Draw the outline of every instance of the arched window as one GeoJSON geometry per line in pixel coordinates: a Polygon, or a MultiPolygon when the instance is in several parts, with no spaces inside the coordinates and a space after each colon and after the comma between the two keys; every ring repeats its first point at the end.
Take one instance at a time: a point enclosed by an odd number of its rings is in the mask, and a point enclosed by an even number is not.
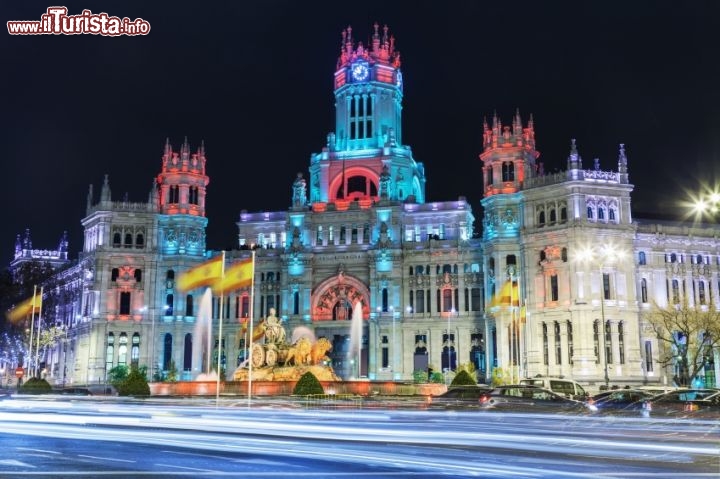
{"type": "Polygon", "coordinates": [[[514,163],[512,162],[503,162],[502,167],[502,172],[503,180],[501,180],[505,182],[514,181],[515,177],[514,176],[514,163]]]}
{"type": "Polygon", "coordinates": [[[166,333],[164,337],[163,346],[164,346],[163,351],[163,371],[169,371],[172,360],[172,355],[173,339],[171,333],[166,333]]]}
{"type": "Polygon", "coordinates": [[[443,271],[442,269],[443,274],[448,273],[452,273],[452,268],[450,264],[444,264],[443,267],[443,271]]]}
{"type": "Polygon", "coordinates": [[[127,363],[128,341],[127,334],[122,332],[119,338],[118,357],[118,365],[126,365],[127,363]]]}
{"type": "Polygon", "coordinates": [[[171,281],[175,279],[175,275],[174,270],[170,269],[172,270],[168,270],[166,274],[166,279],[171,281]]]}
{"type": "Polygon", "coordinates": [[[549,218],[550,222],[550,224],[554,224],[556,221],[556,211],[554,208],[550,210],[549,218]]]}
{"type": "Polygon", "coordinates": [[[447,288],[443,290],[443,311],[446,312],[450,312],[453,310],[452,297],[452,290],[451,288],[447,288]]]}
{"type": "Polygon", "coordinates": [[[140,337],[139,333],[134,333],[132,338],[131,357],[131,366],[136,369],[139,365],[140,349],[140,337]]]}
{"type": "Polygon", "coordinates": [[[672,283],[672,298],[673,304],[679,304],[680,300],[679,286],[679,282],[677,279],[673,279],[671,285],[672,283]]]}
{"type": "Polygon", "coordinates": [[[598,208],[598,220],[601,221],[605,219],[605,210],[603,207],[599,207],[601,208],[598,208]]]}
{"type": "Polygon", "coordinates": [[[416,265],[415,270],[417,275],[422,275],[424,272],[424,267],[421,265],[417,266],[416,265]]]}
{"type": "Polygon", "coordinates": [[[594,219],[593,210],[594,209],[590,206],[588,206],[587,209],[587,219],[591,220],[594,219]]]}
{"type": "Polygon", "coordinates": [[[293,292],[293,314],[295,315],[299,314],[299,293],[300,292],[297,291],[293,292]]]}
{"type": "Polygon", "coordinates": [[[566,222],[567,220],[567,209],[564,205],[560,210],[560,221],[562,222],[566,222]]]}
{"type": "Polygon", "coordinates": [[[675,253],[671,253],[670,256],[670,262],[672,263],[676,263],[677,261],[677,254],[675,253]]]}
{"type": "Polygon", "coordinates": [[[618,336],[619,356],[618,361],[620,365],[625,364],[624,343],[624,325],[622,320],[618,324],[618,336]]]}
{"type": "Polygon", "coordinates": [[[494,181],[493,176],[493,169],[492,165],[491,165],[487,167],[486,186],[488,186],[492,185],[494,181]]]}
{"type": "Polygon", "coordinates": [[[173,308],[174,298],[173,294],[169,294],[166,296],[165,315],[166,316],[172,316],[173,314],[173,308]]]}
{"type": "Polygon", "coordinates": [[[382,308],[382,312],[388,312],[388,307],[389,309],[388,302],[388,292],[387,288],[383,288],[381,294],[382,298],[381,299],[382,303],[381,308],[382,308]]]}
{"type": "Polygon", "coordinates": [[[642,278],[641,281],[641,302],[644,303],[648,303],[648,302],[647,282],[646,278],[642,278]]]}
{"type": "Polygon", "coordinates": [[[563,262],[567,262],[568,260],[568,251],[566,247],[563,247],[561,250],[561,259],[563,262]]]}
{"type": "Polygon", "coordinates": [[[184,348],[183,367],[183,371],[191,371],[192,367],[192,348],[193,350],[192,341],[192,334],[186,333],[184,340],[184,348]]]}
{"type": "Polygon", "coordinates": [[[555,353],[556,358],[555,364],[559,365],[562,364],[562,353],[561,334],[561,330],[559,322],[555,321],[554,324],[554,331],[555,353]]]}
{"type": "Polygon", "coordinates": [[[113,247],[121,247],[121,235],[119,232],[115,232],[113,236],[113,247]]]}
{"type": "Polygon", "coordinates": [[[701,280],[698,283],[698,298],[699,302],[701,305],[705,305],[706,303],[705,286],[705,282],[701,280]]]}
{"type": "Polygon", "coordinates": [[[186,306],[185,315],[188,316],[194,316],[194,301],[193,296],[189,294],[186,298],[186,306]]]}
{"type": "Polygon", "coordinates": [[[614,222],[616,221],[616,213],[614,208],[610,208],[609,211],[609,221],[614,222]]]}
{"type": "Polygon", "coordinates": [[[549,365],[549,346],[548,331],[547,324],[543,322],[542,324],[543,344],[543,361],[544,365],[549,365]]]}
{"type": "Polygon", "coordinates": [[[138,268],[134,270],[134,277],[136,281],[138,283],[142,281],[142,270],[138,268]]]}
{"type": "Polygon", "coordinates": [[[642,251],[638,253],[638,261],[639,265],[646,265],[646,253],[642,251]]]}
{"type": "Polygon", "coordinates": [[[136,240],[135,244],[136,248],[141,249],[144,247],[144,236],[141,234],[137,234],[136,236],[136,240]]]}
{"type": "Polygon", "coordinates": [[[125,236],[124,247],[127,248],[133,247],[132,246],[132,242],[133,238],[131,233],[126,233],[125,236]]]}
{"type": "Polygon", "coordinates": [[[596,364],[600,364],[600,355],[599,357],[600,349],[600,329],[599,331],[600,322],[596,319],[593,324],[593,335],[594,353],[596,360],[596,364]]]}
{"type": "Polygon", "coordinates": [[[120,308],[119,315],[129,315],[131,307],[131,293],[127,291],[120,292],[120,308]]]}
{"type": "Polygon", "coordinates": [[[541,262],[546,260],[546,254],[545,250],[541,250],[539,254],[539,259],[541,262]]]}
{"type": "Polygon", "coordinates": [[[604,344],[606,363],[609,364],[613,364],[612,345],[611,322],[608,320],[606,320],[604,328],[604,344]]]}
{"type": "Polygon", "coordinates": [[[568,350],[568,363],[572,365],[573,363],[574,348],[573,339],[573,333],[572,322],[568,320],[566,323],[567,334],[568,350]]]}
{"type": "Polygon", "coordinates": [[[540,211],[538,217],[538,225],[543,226],[545,223],[545,213],[544,211],[540,211]]]}
{"type": "Polygon", "coordinates": [[[107,337],[106,356],[106,371],[110,371],[112,369],[114,361],[114,346],[115,340],[114,333],[110,332],[107,337]]]}
{"type": "Polygon", "coordinates": [[[424,313],[424,306],[425,302],[424,295],[424,290],[420,289],[419,288],[416,292],[416,300],[414,308],[414,312],[419,313],[424,313]]]}

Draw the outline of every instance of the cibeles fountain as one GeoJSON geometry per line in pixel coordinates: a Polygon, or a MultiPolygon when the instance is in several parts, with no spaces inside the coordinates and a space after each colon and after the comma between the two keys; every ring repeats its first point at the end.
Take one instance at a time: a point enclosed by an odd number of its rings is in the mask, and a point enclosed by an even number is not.
{"type": "Polygon", "coordinates": [[[309,328],[303,327],[295,328],[288,342],[285,329],[274,308],[270,308],[268,317],[261,321],[253,331],[249,356],[235,371],[233,377],[234,381],[246,381],[250,379],[254,381],[296,381],[307,372],[311,372],[319,381],[341,381],[334,371],[326,354],[332,349],[332,345],[328,339],[323,337],[316,339],[313,333],[309,328]]]}

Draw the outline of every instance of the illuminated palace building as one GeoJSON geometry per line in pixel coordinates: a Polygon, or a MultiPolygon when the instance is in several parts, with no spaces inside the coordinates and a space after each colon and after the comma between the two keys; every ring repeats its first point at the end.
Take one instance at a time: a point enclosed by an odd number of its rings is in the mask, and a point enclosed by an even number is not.
{"type": "MultiPolygon", "coordinates": [[[[517,112],[506,126],[496,117],[483,127],[482,177],[476,182],[483,195],[478,221],[465,197],[440,201],[425,198],[426,170],[402,141],[403,80],[399,54],[386,28],[375,27],[369,46],[354,42],[350,28],[343,32],[341,52],[334,75],[336,126],[321,151],[311,156],[307,179],[299,173],[294,181],[288,210],[239,214],[237,250],[227,253],[226,264],[257,253],[253,310],[256,320],[275,308],[289,333],[303,329],[332,342],[331,360],[341,378],[411,379],[414,372],[455,370],[459,364],[473,363],[481,380],[488,380],[495,367],[511,379],[541,374],[568,376],[587,384],[634,384],[670,381],[674,372],[659,365],[659,341],[641,318],[654,299],[661,307],[686,295],[691,305],[720,304],[718,229],[633,220],[628,161],[620,144],[616,171],[601,170],[597,160],[586,170],[573,140],[564,172],[545,174],[539,159],[532,119],[525,123],[517,112]],[[349,354],[351,317],[356,303],[362,304],[362,349],[359,355],[349,354]]],[[[60,383],[104,382],[108,370],[119,364],[148,365],[151,375],[177,369],[179,379],[192,379],[205,368],[195,327],[201,290],[179,293],[175,281],[180,273],[217,253],[205,250],[206,158],[203,145],[193,153],[186,140],[178,153],[166,143],[160,172],[146,203],[113,202],[107,177],[96,203],[92,190],[88,196],[84,248],[76,264],[60,273],[67,293],[55,319],[69,325],[68,338],[47,354],[48,375],[60,383]]],[[[222,344],[226,379],[245,356],[246,338],[241,325],[250,312],[250,290],[238,290],[225,297],[223,312],[213,301],[213,325],[222,316],[223,338],[213,327],[215,353],[222,344]]],[[[702,372],[712,385],[720,363],[716,354],[702,372]]]]}

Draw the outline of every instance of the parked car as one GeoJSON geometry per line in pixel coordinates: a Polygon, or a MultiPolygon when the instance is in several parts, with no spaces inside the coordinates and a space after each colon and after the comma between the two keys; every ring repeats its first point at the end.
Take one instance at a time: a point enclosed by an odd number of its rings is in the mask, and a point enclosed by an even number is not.
{"type": "Polygon", "coordinates": [[[589,395],[581,385],[575,381],[563,378],[549,377],[535,377],[521,380],[519,384],[528,385],[544,388],[568,398],[584,401],[589,398],[589,395]]]}
{"type": "Polygon", "coordinates": [[[444,393],[437,396],[431,396],[427,402],[428,406],[432,408],[447,408],[470,407],[478,407],[480,397],[492,388],[482,385],[475,386],[459,386],[453,387],[444,393]]]}
{"type": "Polygon", "coordinates": [[[588,403],[595,406],[599,412],[613,412],[617,413],[632,412],[636,412],[643,409],[644,400],[654,397],[652,393],[640,390],[626,389],[602,392],[589,399],[588,403]]]}
{"type": "Polygon", "coordinates": [[[92,392],[88,388],[72,387],[60,389],[59,393],[62,395],[86,396],[92,395],[92,392]]]}
{"type": "Polygon", "coordinates": [[[531,412],[589,412],[594,411],[594,407],[583,402],[565,397],[550,390],[539,387],[521,384],[497,387],[485,393],[480,399],[480,407],[484,409],[531,412]]]}
{"type": "Polygon", "coordinates": [[[715,416],[720,418],[720,391],[716,389],[683,389],[655,396],[644,401],[642,409],[646,415],[660,416],[667,415],[697,415],[701,416],[708,415],[715,416]]]}

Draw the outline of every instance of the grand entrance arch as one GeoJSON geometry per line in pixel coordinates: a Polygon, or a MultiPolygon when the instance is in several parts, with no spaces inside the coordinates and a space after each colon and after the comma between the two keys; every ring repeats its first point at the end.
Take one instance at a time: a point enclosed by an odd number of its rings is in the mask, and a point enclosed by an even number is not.
{"type": "Polygon", "coordinates": [[[369,289],[362,281],[355,277],[345,274],[341,265],[337,275],[328,278],[315,287],[312,294],[312,313],[311,317],[316,337],[325,337],[331,341],[333,348],[328,355],[335,371],[341,378],[346,379],[361,377],[367,377],[368,359],[368,322],[370,310],[369,289]],[[360,304],[362,308],[362,327],[353,328],[353,311],[356,304],[360,304]],[[360,338],[352,337],[359,334],[360,338]],[[360,348],[357,352],[357,347],[358,343],[360,348]]]}

